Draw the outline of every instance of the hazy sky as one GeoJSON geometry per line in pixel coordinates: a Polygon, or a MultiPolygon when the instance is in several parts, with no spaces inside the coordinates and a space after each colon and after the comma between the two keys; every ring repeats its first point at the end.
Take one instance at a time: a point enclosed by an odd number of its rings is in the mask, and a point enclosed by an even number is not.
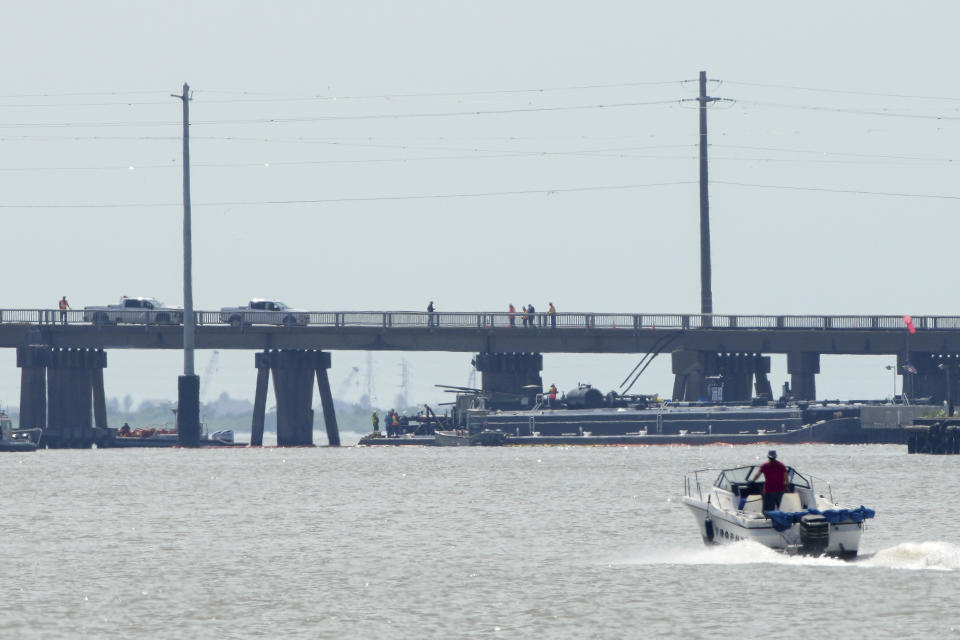
{"type": "MultiPolygon", "coordinates": [[[[710,95],[733,99],[710,108],[714,309],[716,313],[956,314],[954,290],[960,91],[954,86],[958,8],[953,2],[809,2],[798,5],[763,2],[265,2],[164,0],[132,2],[29,2],[5,6],[0,45],[6,65],[0,100],[0,191],[7,272],[1,308],[50,308],[65,294],[74,308],[113,302],[122,294],[153,296],[182,305],[180,101],[169,96],[190,83],[195,308],[214,310],[255,297],[274,297],[307,310],[422,309],[431,298],[440,310],[505,310],[507,304],[556,304],[560,311],[699,312],[697,113],[697,74],[708,71],[710,95]]],[[[175,397],[181,354],[111,350],[105,377],[108,396],[175,397]]],[[[881,397],[893,390],[888,358],[824,358],[817,386],[821,397],[881,397]]],[[[545,356],[544,379],[566,390],[581,380],[614,389],[639,357],[545,356]]],[[[442,400],[433,383],[466,384],[470,355],[408,353],[414,399],[442,400]]],[[[204,394],[252,397],[255,381],[252,352],[222,353],[204,394]]],[[[401,353],[373,355],[374,390],[381,405],[399,391],[401,353]]],[[[19,403],[19,377],[13,349],[0,355],[0,403],[19,403]]],[[[669,358],[661,357],[636,390],[671,393],[669,358]]],[[[334,392],[355,365],[367,372],[365,353],[333,353],[334,392]]],[[[784,358],[774,358],[773,387],[787,379],[784,358]]],[[[343,399],[355,400],[366,384],[361,374],[343,399]]],[[[197,371],[205,375],[211,353],[198,352],[197,371]]]]}

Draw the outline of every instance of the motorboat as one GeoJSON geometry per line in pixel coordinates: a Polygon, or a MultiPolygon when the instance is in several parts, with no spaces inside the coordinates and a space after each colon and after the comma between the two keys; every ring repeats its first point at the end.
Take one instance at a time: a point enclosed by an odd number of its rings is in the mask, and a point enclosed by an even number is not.
{"type": "Polygon", "coordinates": [[[15,429],[8,413],[4,410],[0,408],[0,450],[5,452],[10,451],[18,452],[29,451],[35,451],[38,446],[38,441],[42,430],[38,429],[15,429]]]}
{"type": "MultiPolygon", "coordinates": [[[[97,444],[102,448],[132,448],[175,447],[180,446],[179,434],[176,430],[157,428],[138,428],[133,430],[121,428],[122,429],[110,429],[108,437],[97,444]]],[[[206,447],[220,447],[245,446],[245,444],[235,442],[233,430],[221,430],[208,434],[204,433],[200,435],[197,446],[206,447]]]]}
{"type": "Polygon", "coordinates": [[[458,430],[436,430],[434,436],[434,444],[438,446],[500,446],[506,443],[506,434],[498,430],[486,430],[473,434],[469,434],[466,430],[460,429],[458,430]]]}
{"type": "Polygon", "coordinates": [[[709,545],[751,540],[771,548],[793,554],[833,556],[851,560],[857,556],[865,520],[874,517],[875,512],[861,505],[855,508],[840,505],[834,502],[831,484],[813,478],[788,467],[788,484],[778,510],[763,512],[762,507],[763,480],[751,481],[759,469],[759,464],[725,469],[706,469],[689,472],[686,476],[682,501],[692,511],[704,542],[709,545]]]}

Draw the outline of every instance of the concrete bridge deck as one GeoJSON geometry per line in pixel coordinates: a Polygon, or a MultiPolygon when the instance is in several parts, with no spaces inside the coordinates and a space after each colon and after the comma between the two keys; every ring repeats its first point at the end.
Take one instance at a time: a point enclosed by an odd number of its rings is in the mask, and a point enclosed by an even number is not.
{"type": "MultiPolygon", "coordinates": [[[[860,316],[810,315],[797,316],[595,313],[536,314],[530,326],[524,327],[519,312],[512,327],[508,313],[468,312],[432,313],[403,311],[309,312],[306,326],[283,326],[255,322],[235,328],[222,320],[220,312],[197,311],[196,347],[202,349],[282,349],[577,353],[645,353],[653,351],[710,351],[722,353],[786,353],[811,352],[823,354],[892,355],[912,351],[945,354],[960,354],[960,317],[929,316],[913,317],[917,332],[908,335],[902,316],[860,316]]],[[[133,323],[95,324],[84,320],[83,310],[69,310],[63,322],[58,310],[0,310],[0,348],[33,345],[67,348],[93,348],[180,349],[183,345],[183,326],[146,321],[133,323]]]]}

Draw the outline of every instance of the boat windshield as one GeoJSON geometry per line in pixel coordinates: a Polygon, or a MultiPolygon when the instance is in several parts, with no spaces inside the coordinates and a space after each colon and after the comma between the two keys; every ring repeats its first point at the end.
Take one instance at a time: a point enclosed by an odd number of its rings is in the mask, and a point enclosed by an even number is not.
{"type": "Polygon", "coordinates": [[[728,491],[733,491],[733,485],[746,483],[755,470],[756,466],[745,466],[721,471],[714,485],[719,488],[728,491]]]}
{"type": "Polygon", "coordinates": [[[812,486],[810,479],[795,471],[792,467],[788,467],[788,473],[791,484],[795,487],[805,488],[810,489],[812,486]]]}
{"type": "MultiPolygon", "coordinates": [[[[760,466],[750,465],[721,471],[714,485],[719,488],[724,490],[733,492],[735,485],[748,483],[760,466]]],[[[804,488],[808,489],[811,488],[810,480],[806,477],[797,472],[791,467],[787,467],[789,480],[794,487],[804,488]]],[[[762,476],[758,482],[763,482],[762,476]]]]}

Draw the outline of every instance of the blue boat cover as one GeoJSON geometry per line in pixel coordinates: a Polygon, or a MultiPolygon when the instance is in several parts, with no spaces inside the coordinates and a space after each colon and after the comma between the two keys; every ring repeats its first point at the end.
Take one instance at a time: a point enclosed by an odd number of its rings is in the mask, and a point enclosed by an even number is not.
{"type": "Polygon", "coordinates": [[[831,524],[836,524],[846,522],[858,523],[875,516],[875,511],[862,505],[854,509],[830,509],[822,511],[812,508],[806,510],[794,512],[785,512],[778,510],[764,512],[764,515],[772,521],[774,529],[781,531],[788,529],[795,523],[799,523],[802,517],[809,514],[821,515],[831,524]]]}

